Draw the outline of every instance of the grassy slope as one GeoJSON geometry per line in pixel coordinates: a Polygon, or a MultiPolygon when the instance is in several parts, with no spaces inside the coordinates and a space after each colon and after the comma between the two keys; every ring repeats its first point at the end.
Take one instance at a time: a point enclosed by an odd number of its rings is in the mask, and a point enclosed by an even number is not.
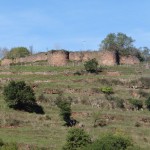
{"type": "MultiPolygon", "coordinates": [[[[76,98],[84,99],[85,101],[90,99],[104,97],[101,93],[95,94],[87,93],[93,88],[99,88],[103,86],[99,81],[99,79],[110,79],[131,80],[143,76],[148,76],[150,73],[150,71],[145,69],[141,66],[123,66],[107,67],[104,72],[97,75],[86,75],[76,76],[65,73],[68,72],[75,72],[78,70],[83,69],[83,66],[73,67],[70,66],[66,67],[60,67],[38,66],[13,66],[10,68],[1,68],[0,70],[4,74],[0,74],[1,88],[2,92],[3,85],[7,84],[9,79],[21,80],[25,80],[28,84],[33,85],[37,85],[35,92],[37,97],[46,89],[56,89],[64,91],[64,95],[69,95],[76,98]],[[108,76],[104,73],[108,71],[118,71],[122,74],[119,76],[108,76]],[[36,74],[37,72],[55,72],[55,74],[49,75],[36,74]],[[34,74],[18,74],[18,72],[31,72],[36,73],[34,74]],[[66,88],[72,90],[79,89],[75,92],[67,92],[66,88]],[[3,72],[13,72],[13,74],[9,75],[3,72]]],[[[0,120],[1,126],[0,131],[0,135],[3,140],[7,142],[14,142],[26,144],[37,145],[41,147],[49,147],[49,149],[60,150],[65,142],[65,138],[68,130],[68,128],[62,126],[63,122],[61,120],[59,116],[59,111],[56,107],[51,105],[50,100],[55,98],[58,95],[52,94],[44,94],[48,98],[48,102],[41,102],[41,105],[45,108],[46,115],[42,116],[42,115],[31,114],[23,112],[19,112],[12,110],[7,107],[5,103],[1,92],[0,97],[0,120]],[[9,127],[12,123],[16,124],[16,119],[19,123],[19,126],[13,127],[9,127]]],[[[92,108],[90,105],[76,104],[72,106],[73,112],[77,112],[88,113],[90,116],[85,116],[80,113],[74,117],[85,125],[85,130],[90,134],[93,139],[95,139],[99,136],[106,131],[116,131],[123,132],[131,136],[135,142],[146,150],[150,149],[150,131],[149,129],[150,123],[142,124],[141,127],[135,127],[135,123],[139,121],[144,117],[149,117],[150,113],[146,110],[142,111],[123,111],[119,109],[107,110],[103,108],[92,108]],[[110,120],[107,126],[102,128],[101,127],[93,128],[93,113],[99,112],[103,115],[113,115],[115,119],[114,120],[110,120]]],[[[113,85],[113,88],[116,95],[123,98],[131,98],[130,89],[124,85],[120,86],[113,85]]],[[[146,92],[150,92],[149,88],[146,92]]]]}

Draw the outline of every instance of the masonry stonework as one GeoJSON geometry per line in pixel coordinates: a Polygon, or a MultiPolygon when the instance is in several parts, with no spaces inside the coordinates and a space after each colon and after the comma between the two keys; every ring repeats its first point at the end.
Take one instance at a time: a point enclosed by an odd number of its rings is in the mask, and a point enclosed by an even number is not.
{"type": "Polygon", "coordinates": [[[60,51],[52,51],[48,53],[48,64],[52,66],[62,66],[67,65],[67,64],[69,60],[69,52],[68,51],[64,51],[58,50],[60,51]]]}
{"type": "Polygon", "coordinates": [[[140,62],[138,58],[134,56],[119,56],[119,58],[118,60],[116,52],[104,51],[97,51],[71,52],[66,51],[62,50],[55,50],[45,53],[40,53],[29,56],[22,58],[17,58],[13,60],[9,59],[2,59],[1,61],[1,65],[3,66],[7,66],[13,63],[33,63],[39,61],[44,61],[48,62],[49,65],[54,66],[61,66],[68,65],[66,64],[70,61],[77,62],[84,62],[94,58],[98,61],[99,65],[104,65],[111,66],[119,64],[139,64],[140,62]],[[117,61],[119,60],[119,62],[117,61]]]}
{"type": "Polygon", "coordinates": [[[128,56],[121,56],[120,59],[120,64],[125,64],[129,65],[138,64],[140,63],[140,60],[135,56],[130,56],[132,55],[128,56]]]}

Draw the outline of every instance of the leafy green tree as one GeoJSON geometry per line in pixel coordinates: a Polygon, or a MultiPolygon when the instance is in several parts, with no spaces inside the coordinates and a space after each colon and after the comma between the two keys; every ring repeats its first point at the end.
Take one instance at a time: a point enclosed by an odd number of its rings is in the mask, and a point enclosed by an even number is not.
{"type": "Polygon", "coordinates": [[[67,137],[67,141],[64,147],[63,146],[63,150],[78,150],[76,149],[81,148],[91,143],[91,139],[89,135],[82,129],[78,128],[71,128],[68,133],[67,137]]]}
{"type": "Polygon", "coordinates": [[[141,53],[144,59],[144,61],[146,61],[150,60],[150,49],[147,47],[143,47],[141,48],[140,49],[141,53]]]}
{"type": "Polygon", "coordinates": [[[119,33],[115,34],[116,33],[111,33],[107,35],[105,39],[101,42],[100,48],[103,50],[113,51],[117,51],[121,54],[126,55],[124,54],[129,54],[129,52],[131,52],[134,47],[133,44],[134,40],[130,37],[123,33],[119,33]]]}
{"type": "Polygon", "coordinates": [[[16,82],[14,81],[10,81],[10,83],[6,86],[4,87],[4,91],[3,93],[5,100],[10,108],[18,109],[20,110],[24,110],[29,112],[44,113],[43,109],[41,108],[43,107],[38,106],[36,102],[35,95],[33,90],[30,86],[26,85],[27,84],[23,81],[16,82]]]}
{"type": "Polygon", "coordinates": [[[95,58],[90,60],[89,60],[85,62],[84,66],[86,71],[92,73],[96,73],[98,70],[98,63],[96,59],[95,58]]]}
{"type": "Polygon", "coordinates": [[[13,59],[23,57],[30,55],[30,52],[27,48],[23,47],[16,47],[14,48],[13,48],[7,53],[6,58],[11,59],[13,59]]]}

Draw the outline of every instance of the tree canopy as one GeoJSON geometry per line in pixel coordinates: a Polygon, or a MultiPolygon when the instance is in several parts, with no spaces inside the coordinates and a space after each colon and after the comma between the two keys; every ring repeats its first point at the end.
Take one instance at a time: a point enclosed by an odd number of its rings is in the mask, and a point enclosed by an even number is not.
{"type": "Polygon", "coordinates": [[[13,59],[23,57],[30,55],[30,51],[25,47],[17,47],[13,48],[7,53],[6,58],[11,59],[13,59]]]}
{"type": "Polygon", "coordinates": [[[43,108],[36,103],[35,95],[33,90],[30,86],[26,85],[27,84],[23,81],[14,82],[16,81],[10,81],[10,83],[4,87],[3,95],[4,95],[5,100],[9,107],[17,110],[23,110],[29,112],[33,112],[41,114],[44,114],[43,108]]]}
{"type": "Polygon", "coordinates": [[[123,33],[119,33],[115,34],[116,33],[111,33],[107,35],[105,39],[101,42],[100,47],[100,49],[104,50],[113,51],[118,51],[120,54],[127,55],[131,53],[133,52],[131,51],[135,51],[135,47],[133,45],[134,39],[133,41],[132,37],[130,37],[123,33]]]}

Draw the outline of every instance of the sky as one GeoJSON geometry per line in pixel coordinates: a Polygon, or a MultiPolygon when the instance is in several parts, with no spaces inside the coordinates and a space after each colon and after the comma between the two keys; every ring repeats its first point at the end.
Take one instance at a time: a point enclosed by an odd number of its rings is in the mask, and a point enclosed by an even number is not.
{"type": "Polygon", "coordinates": [[[124,33],[128,36],[131,36],[135,41],[134,45],[138,48],[146,46],[150,48],[150,0],[0,0],[0,47],[5,47],[9,48],[21,46],[29,47],[32,46],[34,51],[39,52],[46,51],[52,49],[64,49],[73,51],[86,50],[98,50],[100,42],[110,33],[116,33],[120,32],[124,33]]]}

